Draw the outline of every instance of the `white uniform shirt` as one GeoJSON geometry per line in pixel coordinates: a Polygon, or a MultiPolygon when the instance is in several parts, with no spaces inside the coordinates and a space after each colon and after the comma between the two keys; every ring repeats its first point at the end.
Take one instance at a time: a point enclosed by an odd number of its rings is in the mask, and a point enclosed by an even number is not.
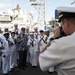
{"type": "MultiPolygon", "coordinates": [[[[3,52],[8,52],[6,53],[10,54],[10,48],[8,42],[4,36],[2,39],[5,51],[4,49],[3,52]]],[[[8,40],[12,42],[13,43],[14,43],[12,39],[9,37],[8,40]]]]}
{"type": "Polygon", "coordinates": [[[13,31],[14,32],[16,33],[16,31],[19,35],[21,31],[20,30],[20,29],[15,30],[14,28],[13,31]]]}
{"type": "Polygon", "coordinates": [[[30,50],[35,50],[37,53],[38,49],[38,44],[36,39],[29,39],[28,41],[28,45],[30,45],[29,51],[30,50]],[[30,44],[33,40],[33,46],[30,44]]]}
{"type": "Polygon", "coordinates": [[[2,52],[6,55],[10,54],[10,49],[8,43],[8,41],[7,40],[3,38],[2,40],[3,42],[4,49],[0,51],[2,52]]]}
{"type": "Polygon", "coordinates": [[[16,35],[13,39],[12,35],[10,38],[13,44],[10,48],[11,49],[11,53],[12,52],[16,51],[16,45],[14,41],[14,39],[18,39],[16,37],[16,35]]]}
{"type": "Polygon", "coordinates": [[[40,41],[39,46],[40,46],[40,52],[42,52],[43,48],[45,47],[46,43],[47,40],[46,40],[47,36],[45,35],[42,36],[40,35],[38,36],[38,43],[40,41]],[[43,38],[43,40],[40,39],[43,38]],[[40,40],[41,40],[41,41],[40,40]],[[44,40],[44,41],[43,41],[44,40]]]}
{"type": "Polygon", "coordinates": [[[49,68],[53,66],[57,66],[57,71],[58,75],[75,75],[75,31],[72,35],[61,38],[53,41],[50,47],[47,48],[47,50],[40,54],[39,59],[40,68],[44,71],[48,70],[49,68]]]}

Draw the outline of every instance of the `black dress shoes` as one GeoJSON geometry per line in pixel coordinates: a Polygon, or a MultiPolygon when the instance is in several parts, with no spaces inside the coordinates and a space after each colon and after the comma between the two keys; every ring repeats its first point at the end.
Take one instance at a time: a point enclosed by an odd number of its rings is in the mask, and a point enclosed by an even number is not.
{"type": "Polygon", "coordinates": [[[21,70],[25,70],[25,67],[20,67],[21,70]]]}
{"type": "Polygon", "coordinates": [[[27,65],[23,66],[27,68],[28,66],[27,65]]]}

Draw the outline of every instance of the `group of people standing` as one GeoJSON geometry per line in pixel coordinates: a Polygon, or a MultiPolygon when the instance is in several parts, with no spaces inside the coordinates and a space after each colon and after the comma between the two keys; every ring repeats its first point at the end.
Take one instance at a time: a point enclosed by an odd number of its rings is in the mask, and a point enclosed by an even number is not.
{"type": "Polygon", "coordinates": [[[0,55],[1,53],[0,58],[0,63],[2,67],[1,66],[2,70],[2,71],[4,75],[8,75],[9,71],[13,71],[13,68],[18,66],[20,69],[24,70],[27,65],[26,64],[26,63],[30,63],[33,68],[36,68],[37,66],[37,62],[38,56],[42,51],[43,53],[43,49],[44,47],[47,43],[50,37],[54,35],[50,35],[50,34],[49,30],[44,30],[46,31],[40,30],[39,32],[37,27],[34,28],[34,32],[30,32],[29,29],[29,27],[24,28],[23,26],[21,29],[18,29],[18,24],[14,24],[14,29],[9,33],[8,29],[5,29],[3,33],[0,34],[0,55]]]}

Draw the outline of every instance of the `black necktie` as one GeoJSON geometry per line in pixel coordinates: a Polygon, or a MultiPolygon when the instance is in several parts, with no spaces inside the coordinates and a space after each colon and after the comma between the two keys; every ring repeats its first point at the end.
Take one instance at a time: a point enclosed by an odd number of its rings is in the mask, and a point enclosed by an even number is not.
{"type": "Polygon", "coordinates": [[[11,46],[11,42],[7,39],[6,39],[8,42],[9,46],[11,46]]]}

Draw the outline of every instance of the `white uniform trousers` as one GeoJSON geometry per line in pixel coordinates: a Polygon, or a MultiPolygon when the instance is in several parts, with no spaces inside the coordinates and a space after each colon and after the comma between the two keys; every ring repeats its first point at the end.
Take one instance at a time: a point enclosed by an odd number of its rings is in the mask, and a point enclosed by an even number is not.
{"type": "Polygon", "coordinates": [[[16,52],[14,51],[12,51],[10,55],[10,68],[14,68],[16,63],[16,57],[15,59],[16,55],[16,52]]]}
{"type": "Polygon", "coordinates": [[[37,52],[33,50],[30,50],[30,62],[32,66],[37,66],[37,62],[36,64],[37,60],[37,52]]]}
{"type": "Polygon", "coordinates": [[[10,54],[7,54],[3,53],[2,56],[2,68],[3,74],[9,73],[7,72],[10,71],[10,54]]]}
{"type": "Polygon", "coordinates": [[[43,48],[47,45],[44,43],[39,45],[40,49],[40,54],[43,50],[43,48]]]}
{"type": "Polygon", "coordinates": [[[16,64],[16,46],[14,45],[9,49],[11,49],[10,56],[10,68],[14,68],[16,64]]]}

